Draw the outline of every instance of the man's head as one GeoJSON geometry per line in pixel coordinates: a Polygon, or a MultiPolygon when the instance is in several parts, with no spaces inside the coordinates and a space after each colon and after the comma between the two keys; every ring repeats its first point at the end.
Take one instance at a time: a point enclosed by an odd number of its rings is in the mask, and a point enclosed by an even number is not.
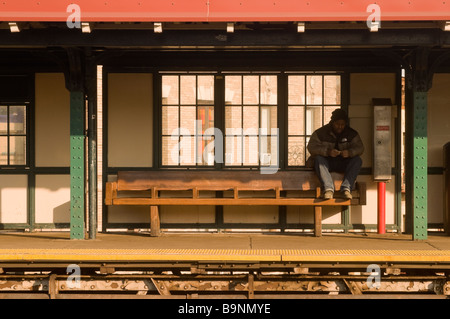
{"type": "Polygon", "coordinates": [[[342,109],[337,109],[332,112],[332,114],[330,122],[332,126],[334,133],[339,134],[344,130],[348,122],[348,117],[346,112],[342,109]]]}

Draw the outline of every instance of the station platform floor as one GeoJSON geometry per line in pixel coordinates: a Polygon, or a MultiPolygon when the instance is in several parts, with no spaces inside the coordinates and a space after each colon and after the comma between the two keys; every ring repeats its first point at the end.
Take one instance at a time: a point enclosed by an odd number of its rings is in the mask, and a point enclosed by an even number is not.
{"type": "Polygon", "coordinates": [[[426,240],[414,241],[410,235],[391,233],[384,234],[368,233],[325,233],[320,238],[305,234],[287,233],[164,233],[159,237],[150,237],[149,232],[118,232],[98,233],[95,239],[75,240],[70,238],[69,232],[30,232],[0,231],[0,262],[23,261],[29,262],[50,261],[66,262],[93,261],[115,262],[124,261],[214,261],[218,262],[239,261],[291,261],[295,262],[308,261],[379,262],[409,262],[440,263],[450,264],[450,237],[443,234],[430,234],[426,240]]]}

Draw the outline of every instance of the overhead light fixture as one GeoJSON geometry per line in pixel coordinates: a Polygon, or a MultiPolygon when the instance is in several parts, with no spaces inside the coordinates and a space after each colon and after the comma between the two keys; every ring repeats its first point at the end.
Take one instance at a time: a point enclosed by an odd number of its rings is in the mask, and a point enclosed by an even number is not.
{"type": "Polygon", "coordinates": [[[298,33],[302,33],[305,32],[305,23],[303,22],[298,22],[297,25],[297,31],[298,33]]]}
{"type": "Polygon", "coordinates": [[[162,33],[163,29],[162,31],[162,23],[154,23],[154,32],[157,33],[162,33]]]}
{"type": "Polygon", "coordinates": [[[9,22],[10,31],[13,33],[21,32],[20,31],[20,29],[17,23],[15,22],[9,22]]]}
{"type": "Polygon", "coordinates": [[[90,24],[86,22],[82,22],[81,24],[81,28],[83,33],[91,33],[91,31],[90,24]]]}
{"type": "Polygon", "coordinates": [[[450,31],[450,21],[443,21],[441,28],[444,31],[450,31]]]}
{"type": "Polygon", "coordinates": [[[234,23],[227,23],[227,32],[229,33],[233,33],[234,31],[234,23]]]}

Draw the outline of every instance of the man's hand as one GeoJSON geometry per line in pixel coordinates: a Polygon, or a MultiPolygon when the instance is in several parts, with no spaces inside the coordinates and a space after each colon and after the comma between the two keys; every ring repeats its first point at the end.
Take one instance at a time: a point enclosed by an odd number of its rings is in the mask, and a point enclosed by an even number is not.
{"type": "Polygon", "coordinates": [[[335,149],[331,149],[330,151],[329,149],[329,156],[334,157],[336,157],[340,155],[341,153],[341,151],[335,149]]]}
{"type": "Polygon", "coordinates": [[[344,151],[340,151],[342,152],[340,153],[343,158],[348,158],[349,156],[349,151],[347,150],[342,150],[344,151]]]}

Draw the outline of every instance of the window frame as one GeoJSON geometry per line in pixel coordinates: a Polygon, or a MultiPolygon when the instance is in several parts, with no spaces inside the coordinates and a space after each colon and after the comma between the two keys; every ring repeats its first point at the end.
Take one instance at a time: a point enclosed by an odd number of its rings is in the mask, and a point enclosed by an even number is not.
{"type": "Polygon", "coordinates": [[[31,123],[30,118],[30,102],[26,101],[16,101],[12,102],[0,102],[0,106],[7,106],[6,124],[7,126],[6,133],[0,133],[0,137],[6,137],[7,141],[7,151],[6,158],[7,156],[6,164],[0,164],[0,168],[9,168],[7,169],[16,168],[21,168],[30,167],[30,127],[31,123]],[[11,107],[15,106],[22,106],[25,108],[24,115],[24,127],[25,125],[24,133],[11,133],[10,124],[11,124],[10,111],[11,107]],[[11,137],[25,137],[25,149],[24,164],[11,164],[11,158],[12,154],[11,149],[11,137]]]}
{"type": "Polygon", "coordinates": [[[309,139],[315,130],[328,123],[330,119],[325,116],[325,108],[328,107],[342,108],[344,104],[343,87],[343,83],[344,77],[342,72],[335,71],[322,72],[319,71],[315,72],[286,72],[286,92],[289,97],[289,76],[304,76],[305,79],[304,84],[304,99],[303,104],[289,103],[289,99],[288,97],[285,104],[286,110],[285,114],[286,118],[286,127],[284,131],[286,140],[284,148],[285,152],[285,168],[291,169],[294,168],[305,168],[309,155],[307,148],[307,146],[309,139]],[[325,103],[325,76],[339,76],[340,86],[339,96],[340,98],[340,104],[335,104],[325,103]],[[321,76],[322,78],[321,103],[313,104],[315,103],[308,103],[307,82],[307,76],[321,76]],[[295,137],[303,139],[304,145],[304,153],[300,156],[303,156],[303,165],[289,165],[290,148],[289,141],[290,137],[295,137]],[[303,134],[289,134],[289,112],[291,107],[303,107],[303,134]],[[311,127],[311,123],[308,124],[308,107],[320,107],[321,111],[321,124],[314,128],[311,127]],[[310,130],[308,131],[308,125],[310,130]]]}
{"type": "MultiPolygon", "coordinates": [[[[224,109],[222,113],[224,126],[223,139],[223,148],[224,158],[227,154],[226,139],[227,135],[226,128],[226,107],[240,107],[241,119],[241,134],[231,134],[230,136],[241,137],[241,163],[232,165],[227,164],[226,158],[223,159],[223,168],[228,169],[240,169],[244,168],[251,169],[259,169],[262,167],[268,167],[271,165],[263,165],[261,162],[261,155],[259,154],[261,147],[261,136],[266,136],[268,139],[272,137],[271,132],[267,132],[267,134],[261,134],[261,118],[263,109],[269,109],[274,110],[277,126],[279,128],[280,89],[279,86],[279,78],[282,72],[266,72],[262,71],[248,72],[224,72],[224,95],[226,95],[226,76],[241,76],[241,103],[234,105],[224,103],[224,109]],[[264,76],[276,76],[276,97],[277,101],[275,104],[265,103],[261,103],[261,78],[264,76]],[[244,93],[245,89],[244,84],[244,76],[258,76],[258,103],[250,103],[246,104],[244,101],[244,93]],[[258,130],[256,134],[248,135],[245,134],[244,119],[244,107],[256,107],[258,110],[258,130]],[[258,139],[258,149],[257,164],[245,164],[245,150],[244,141],[246,137],[248,138],[253,137],[258,139]]],[[[279,139],[277,139],[277,165],[280,165],[280,146],[279,139]]],[[[280,134],[280,130],[278,130],[278,134],[280,134]]]]}
{"type": "Polygon", "coordinates": [[[164,168],[182,168],[186,169],[199,168],[213,168],[215,164],[214,162],[213,165],[203,164],[203,156],[201,156],[202,161],[200,164],[198,161],[199,156],[198,151],[198,139],[204,140],[204,137],[211,137],[210,135],[198,134],[198,128],[194,123],[194,134],[187,135],[180,131],[181,125],[181,108],[184,106],[191,107],[195,107],[196,117],[196,121],[198,121],[199,109],[203,108],[212,107],[213,111],[213,118],[212,122],[215,123],[216,103],[217,105],[216,93],[216,78],[217,72],[213,71],[209,72],[195,71],[180,71],[178,72],[159,72],[158,78],[160,82],[160,102],[159,100],[160,115],[158,120],[160,121],[158,136],[159,142],[159,167],[164,168]],[[164,114],[163,107],[178,107],[178,139],[177,144],[182,143],[181,138],[187,136],[194,139],[194,154],[191,154],[194,160],[193,164],[182,164],[182,156],[180,153],[180,147],[178,150],[178,159],[177,164],[164,164],[164,156],[163,152],[164,148],[164,138],[168,138],[172,137],[172,134],[164,134],[163,119],[164,114]],[[214,99],[211,104],[199,103],[198,94],[198,76],[207,76],[209,75],[213,77],[213,97],[214,99]],[[181,104],[181,76],[196,76],[195,104],[181,104]],[[178,95],[176,104],[168,103],[163,103],[163,76],[174,76],[178,77],[178,95]]]}

